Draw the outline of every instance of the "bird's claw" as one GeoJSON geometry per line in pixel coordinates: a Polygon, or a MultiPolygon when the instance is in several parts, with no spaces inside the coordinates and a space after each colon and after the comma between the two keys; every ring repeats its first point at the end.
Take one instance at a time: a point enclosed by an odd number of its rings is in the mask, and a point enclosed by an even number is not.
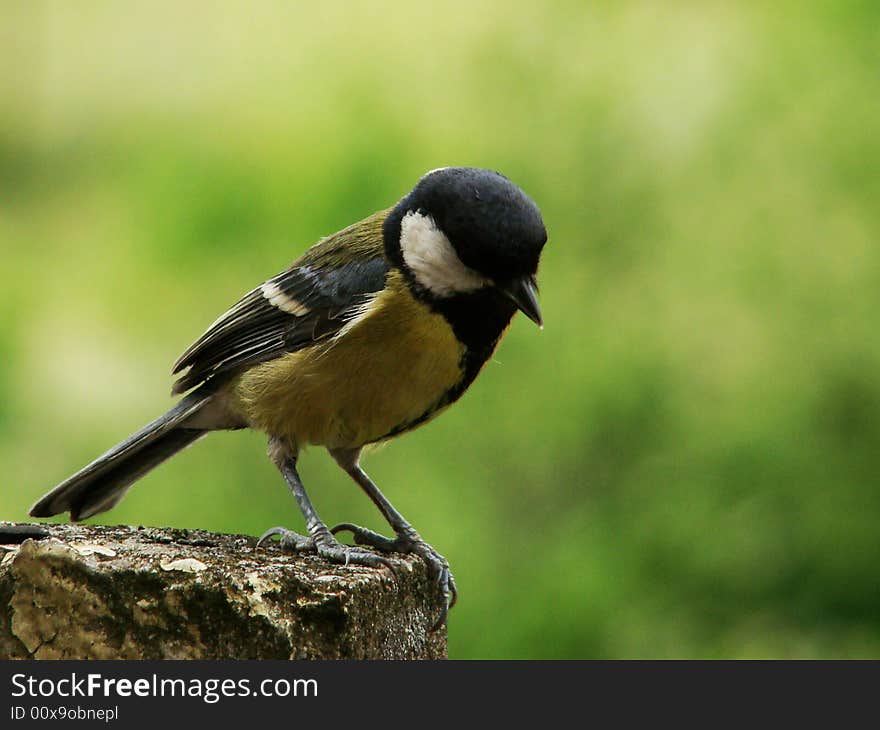
{"type": "Polygon", "coordinates": [[[347,531],[352,533],[355,544],[372,547],[383,552],[402,553],[410,552],[409,548],[409,544],[404,542],[400,537],[392,539],[363,527],[358,526],[351,523],[339,523],[329,530],[334,535],[341,531],[347,531]]]}
{"type": "Polygon", "coordinates": [[[283,527],[274,527],[264,533],[257,542],[257,548],[261,547],[269,539],[275,536],[280,536],[280,546],[285,550],[293,552],[304,552],[313,553],[331,562],[346,565],[350,564],[371,567],[387,567],[394,573],[394,566],[388,559],[371,551],[342,544],[329,532],[320,533],[317,537],[305,536],[283,527]]]}
{"type": "Polygon", "coordinates": [[[316,551],[314,539],[300,534],[288,529],[281,527],[273,527],[265,532],[258,540],[256,544],[256,548],[261,548],[269,539],[275,536],[280,536],[280,544],[282,549],[293,552],[312,552],[316,551]]]}
{"type": "Polygon", "coordinates": [[[454,577],[445,558],[419,536],[414,530],[406,531],[392,539],[363,527],[349,523],[339,523],[329,530],[334,535],[341,531],[351,532],[356,545],[368,546],[384,552],[411,553],[418,555],[427,563],[429,571],[434,577],[437,589],[443,599],[441,614],[431,630],[436,630],[445,623],[449,610],[456,604],[458,595],[454,577]]]}

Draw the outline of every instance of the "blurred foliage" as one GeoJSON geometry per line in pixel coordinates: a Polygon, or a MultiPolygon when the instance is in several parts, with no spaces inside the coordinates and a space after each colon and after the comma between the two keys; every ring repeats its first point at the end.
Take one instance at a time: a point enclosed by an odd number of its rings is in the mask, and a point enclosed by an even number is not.
{"type": "MultiPolygon", "coordinates": [[[[503,170],[541,204],[550,234],[540,277],[546,328],[541,333],[521,317],[471,392],[441,419],[366,458],[366,467],[389,497],[454,566],[462,595],[449,624],[452,657],[863,657],[880,655],[880,309],[880,4],[863,2],[603,2],[392,4],[12,2],[0,7],[0,457],[4,472],[0,516],[20,521],[41,493],[168,406],[169,363],[228,305],[247,289],[281,269],[316,239],[395,201],[429,168],[461,163],[503,170]]],[[[280,520],[299,526],[297,509],[266,457],[260,434],[222,433],[210,437],[149,476],[104,521],[258,533],[280,520]]],[[[349,520],[384,527],[372,506],[326,455],[316,449],[303,459],[304,478],[327,522],[349,520]]]]}

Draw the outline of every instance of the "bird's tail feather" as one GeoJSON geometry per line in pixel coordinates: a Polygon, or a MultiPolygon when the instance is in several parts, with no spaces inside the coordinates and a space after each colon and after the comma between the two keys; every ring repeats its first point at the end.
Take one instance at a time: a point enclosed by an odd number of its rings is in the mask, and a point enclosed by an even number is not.
{"type": "Polygon", "coordinates": [[[203,436],[208,431],[186,427],[186,421],[204,407],[211,398],[196,392],[183,399],[169,411],[105,453],[57,486],[38,501],[29,512],[33,517],[47,517],[68,511],[73,521],[84,519],[109,509],[121,500],[129,487],[138,479],[170,457],[203,436]]]}

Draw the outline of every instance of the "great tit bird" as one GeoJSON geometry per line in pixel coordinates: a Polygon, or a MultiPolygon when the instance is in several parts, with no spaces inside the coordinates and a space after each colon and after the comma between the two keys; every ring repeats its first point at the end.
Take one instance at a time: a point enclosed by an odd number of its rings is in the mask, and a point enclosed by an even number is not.
{"type": "Polygon", "coordinates": [[[183,373],[173,386],[173,394],[187,393],[172,409],[58,485],[31,508],[32,517],[47,517],[68,511],[72,520],[82,520],[114,507],[136,480],[179,451],[213,430],[255,428],[268,434],[268,454],[285,479],[306,521],[307,536],[279,526],[266,531],[258,544],[277,535],[284,549],[315,553],[331,561],[372,566],[389,565],[380,552],[411,552],[423,557],[436,579],[444,607],[440,622],[456,599],[455,583],[446,559],[427,543],[383,495],[359,465],[362,449],[407,432],[437,416],[465,392],[495,349],[517,309],[541,326],[535,276],[547,235],[539,208],[519,187],[495,171],[452,166],[428,172],[400,202],[318,242],[287,269],[250,291],[211,325],[175,362],[172,373],[183,373]],[[297,472],[298,452],[310,444],[323,446],[376,505],[395,533],[393,539],[348,522],[328,528],[315,511],[297,472]],[[334,535],[340,531],[351,531],[356,546],[341,544],[334,535]]]}

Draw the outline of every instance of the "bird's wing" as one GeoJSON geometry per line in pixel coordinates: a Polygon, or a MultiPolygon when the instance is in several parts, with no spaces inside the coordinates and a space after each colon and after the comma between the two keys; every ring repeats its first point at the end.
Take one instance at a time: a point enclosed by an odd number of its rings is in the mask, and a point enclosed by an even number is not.
{"type": "Polygon", "coordinates": [[[388,211],[382,211],[319,242],[286,270],[249,292],[212,324],[204,334],[183,353],[173,366],[173,374],[189,368],[174,384],[173,393],[182,393],[206,381],[305,347],[334,334],[346,323],[371,294],[383,288],[389,265],[384,255],[382,225],[388,211]]]}

